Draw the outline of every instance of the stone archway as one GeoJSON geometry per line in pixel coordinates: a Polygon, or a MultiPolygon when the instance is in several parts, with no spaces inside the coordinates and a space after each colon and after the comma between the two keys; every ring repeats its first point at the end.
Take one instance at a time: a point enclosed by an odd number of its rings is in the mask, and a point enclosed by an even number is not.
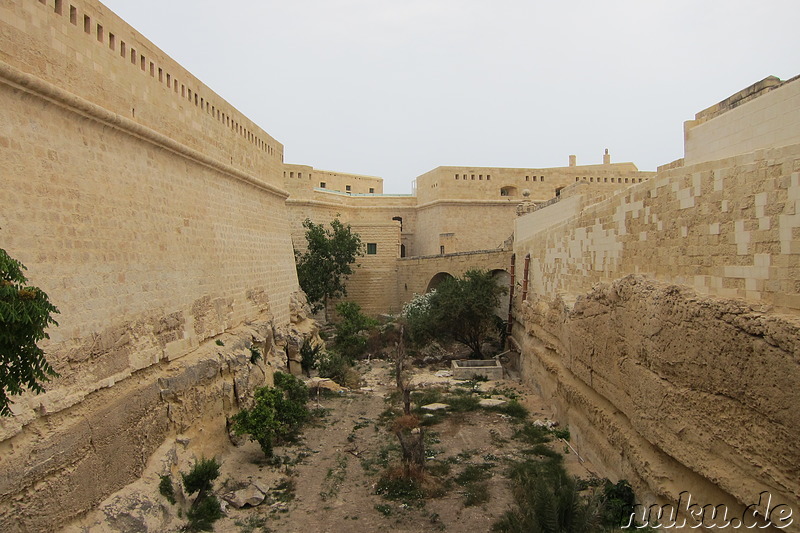
{"type": "Polygon", "coordinates": [[[425,292],[427,293],[433,290],[441,283],[447,279],[452,279],[454,276],[446,272],[439,272],[432,277],[428,284],[425,292]]]}

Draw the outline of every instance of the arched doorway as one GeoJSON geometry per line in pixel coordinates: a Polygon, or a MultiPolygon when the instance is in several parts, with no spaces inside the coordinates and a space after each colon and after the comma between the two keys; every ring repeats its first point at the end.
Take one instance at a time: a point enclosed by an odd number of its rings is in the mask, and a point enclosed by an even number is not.
{"type": "Polygon", "coordinates": [[[439,272],[431,278],[429,282],[425,292],[430,292],[433,290],[446,279],[452,279],[453,277],[452,275],[446,272],[439,272]]]}

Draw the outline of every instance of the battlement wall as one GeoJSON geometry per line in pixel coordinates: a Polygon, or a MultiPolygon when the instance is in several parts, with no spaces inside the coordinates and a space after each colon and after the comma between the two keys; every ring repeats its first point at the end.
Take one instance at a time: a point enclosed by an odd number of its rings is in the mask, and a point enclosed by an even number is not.
{"type": "Polygon", "coordinates": [[[4,30],[0,35],[0,60],[21,71],[53,84],[111,112],[154,130],[191,148],[281,188],[283,146],[101,3],[94,0],[16,0],[0,4],[0,15],[4,30]]]}
{"type": "Polygon", "coordinates": [[[561,189],[577,182],[586,182],[599,191],[612,191],[645,181],[654,176],[655,172],[639,171],[633,163],[610,163],[602,165],[591,165],[545,168],[448,167],[438,167],[418,177],[416,181],[420,205],[443,199],[473,199],[521,202],[524,189],[530,191],[530,200],[538,202],[548,200],[556,196],[561,189]]]}

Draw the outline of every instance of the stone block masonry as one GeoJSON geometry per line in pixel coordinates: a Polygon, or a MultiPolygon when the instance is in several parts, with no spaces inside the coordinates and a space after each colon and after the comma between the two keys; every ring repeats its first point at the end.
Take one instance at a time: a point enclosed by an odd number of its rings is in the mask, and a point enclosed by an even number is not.
{"type": "Polygon", "coordinates": [[[27,266],[30,282],[44,289],[61,312],[49,342],[41,344],[60,377],[47,384],[45,394],[16,397],[13,417],[0,422],[0,531],[50,531],[82,513],[139,475],[150,453],[169,435],[194,431],[202,421],[214,425],[204,433],[224,436],[225,419],[254,388],[269,379],[269,368],[249,363],[248,345],[261,342],[264,353],[280,353],[273,342],[291,335],[292,295],[298,289],[282,180],[282,147],[103,6],[93,1],[54,2],[8,1],[0,5],[0,168],[3,208],[0,212],[0,246],[27,266]],[[218,335],[232,335],[223,349],[213,344],[218,335]]]}
{"type": "Polygon", "coordinates": [[[514,337],[522,348],[522,374],[552,402],[580,448],[609,476],[629,479],[646,503],[676,503],[681,491],[690,491],[695,502],[726,505],[736,515],[766,490],[778,502],[800,511],[798,403],[795,384],[800,380],[800,258],[798,220],[800,201],[800,144],[753,152],[695,165],[663,168],[655,178],[593,204],[575,197],[561,216],[549,216],[550,206],[518,219],[514,248],[519,274],[527,254],[530,260],[528,300],[516,299],[514,337]]]}

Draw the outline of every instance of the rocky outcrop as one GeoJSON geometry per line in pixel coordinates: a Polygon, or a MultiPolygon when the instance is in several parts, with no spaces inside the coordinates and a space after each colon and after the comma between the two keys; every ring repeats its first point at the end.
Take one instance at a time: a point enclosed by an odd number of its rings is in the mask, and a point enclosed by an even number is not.
{"type": "Polygon", "coordinates": [[[696,499],[738,510],[758,501],[763,490],[771,493],[773,506],[782,502],[800,510],[800,414],[795,387],[800,380],[800,324],[796,317],[783,316],[736,301],[699,296],[691,289],[654,282],[638,276],[629,276],[610,284],[599,284],[570,305],[558,297],[550,299],[533,295],[520,306],[515,338],[523,348],[523,375],[554,403],[561,420],[568,423],[578,445],[597,464],[602,464],[608,475],[630,479],[645,502],[677,502],[681,491],[690,491],[696,499]]]}
{"type": "MultiPolygon", "coordinates": [[[[215,455],[231,445],[226,424],[229,416],[251,401],[255,388],[271,383],[273,371],[287,368],[286,347],[289,343],[301,346],[306,338],[315,337],[316,330],[299,306],[290,325],[280,328],[271,321],[256,321],[231,329],[205,341],[181,358],[148,366],[109,386],[85,394],[81,401],[48,415],[35,418],[1,443],[0,472],[0,530],[9,532],[52,531],[78,517],[141,476],[154,452],[168,440],[186,458],[215,455]]],[[[145,522],[133,517],[159,514],[149,507],[140,513],[120,512],[120,531],[147,530],[145,522]]],[[[113,514],[124,507],[117,497],[104,512],[113,514]]]]}

